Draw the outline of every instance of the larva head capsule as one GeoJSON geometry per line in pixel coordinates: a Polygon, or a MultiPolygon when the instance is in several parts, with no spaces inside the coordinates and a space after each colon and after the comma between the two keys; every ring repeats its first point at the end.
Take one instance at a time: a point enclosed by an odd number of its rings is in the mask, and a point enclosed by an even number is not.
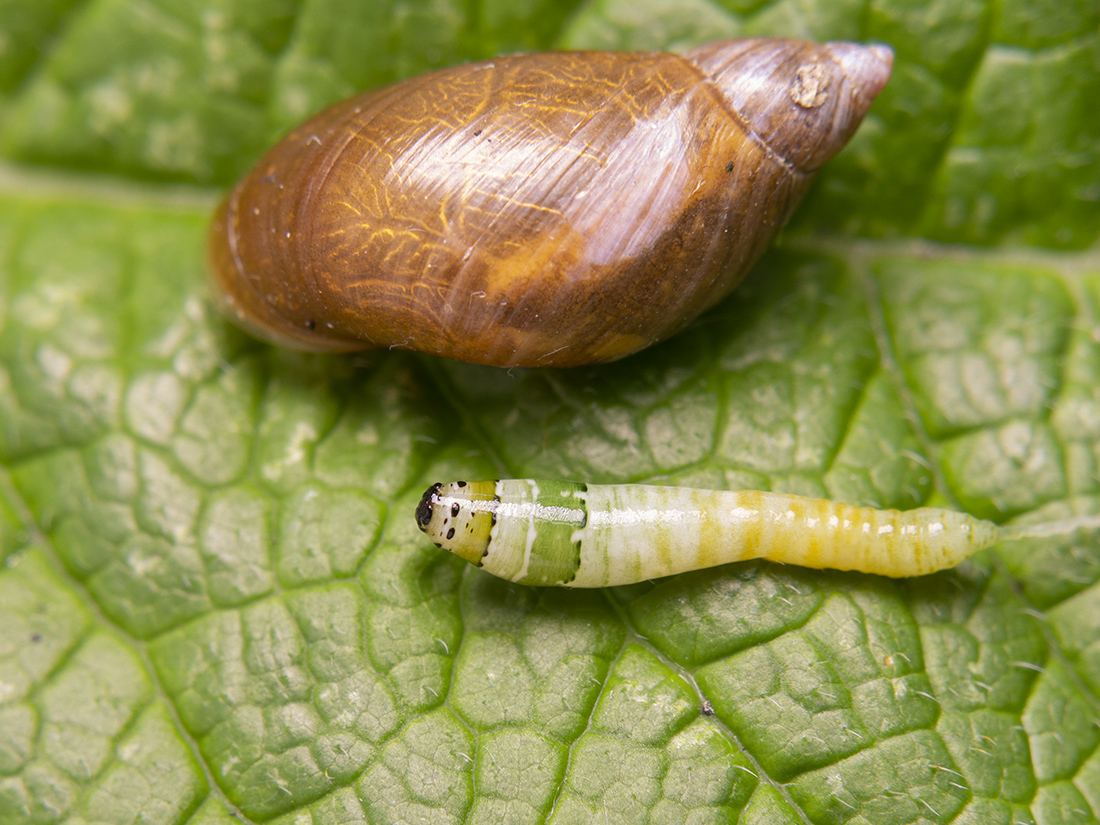
{"type": "Polygon", "coordinates": [[[446,484],[437,483],[428,488],[416,510],[417,525],[439,547],[449,551],[471,563],[480,566],[489,544],[491,531],[496,519],[496,509],[499,503],[493,482],[473,482],[460,481],[446,484]]]}

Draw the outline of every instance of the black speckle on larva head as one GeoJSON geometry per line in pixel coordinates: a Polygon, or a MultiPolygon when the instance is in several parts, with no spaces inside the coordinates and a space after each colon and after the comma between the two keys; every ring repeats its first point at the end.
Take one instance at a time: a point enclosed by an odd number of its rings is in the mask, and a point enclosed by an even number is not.
{"type": "Polygon", "coordinates": [[[424,493],[415,514],[418,527],[438,546],[474,563],[480,560],[482,551],[491,539],[492,516],[499,501],[495,492],[495,485],[488,482],[454,482],[445,484],[435,484],[424,493]]]}
{"type": "Polygon", "coordinates": [[[434,483],[424,494],[416,510],[416,518],[417,524],[420,530],[426,532],[431,521],[433,512],[433,498],[438,492],[443,485],[440,483],[434,483]]]}

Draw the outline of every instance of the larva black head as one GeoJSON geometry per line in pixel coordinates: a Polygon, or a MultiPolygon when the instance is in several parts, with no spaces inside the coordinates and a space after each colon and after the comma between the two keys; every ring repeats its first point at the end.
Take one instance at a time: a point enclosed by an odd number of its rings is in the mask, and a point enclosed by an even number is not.
{"type": "Polygon", "coordinates": [[[489,544],[498,501],[494,482],[460,482],[445,484],[437,483],[428,488],[416,509],[417,526],[429,536],[436,545],[453,553],[472,563],[480,565],[489,544]]]}
{"type": "Polygon", "coordinates": [[[433,509],[433,498],[438,492],[443,485],[437,482],[427,489],[416,509],[416,519],[419,529],[424,532],[428,532],[428,527],[431,521],[433,509]]]}

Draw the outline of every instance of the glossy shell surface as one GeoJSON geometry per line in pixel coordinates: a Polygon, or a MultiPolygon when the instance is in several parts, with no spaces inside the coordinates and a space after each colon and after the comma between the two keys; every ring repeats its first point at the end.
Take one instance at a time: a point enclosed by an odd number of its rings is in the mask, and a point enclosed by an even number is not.
{"type": "Polygon", "coordinates": [[[730,292],[787,219],[821,165],[843,147],[890,76],[892,55],[886,47],[765,39],[716,42],[683,54],[563,52],[514,56],[435,72],[336,104],[290,133],[234,188],[211,224],[210,259],[221,300],[230,317],[266,340],[306,350],[335,351],[395,347],[499,366],[569,366],[615,360],[670,336],[730,292]]]}

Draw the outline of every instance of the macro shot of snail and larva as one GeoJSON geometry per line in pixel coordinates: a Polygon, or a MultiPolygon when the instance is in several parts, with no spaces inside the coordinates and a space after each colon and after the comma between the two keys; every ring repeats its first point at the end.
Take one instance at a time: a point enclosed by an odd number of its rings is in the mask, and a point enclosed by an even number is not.
{"type": "Polygon", "coordinates": [[[0,825],[1100,825],[1100,0],[3,0],[0,28],[0,825]]]}

